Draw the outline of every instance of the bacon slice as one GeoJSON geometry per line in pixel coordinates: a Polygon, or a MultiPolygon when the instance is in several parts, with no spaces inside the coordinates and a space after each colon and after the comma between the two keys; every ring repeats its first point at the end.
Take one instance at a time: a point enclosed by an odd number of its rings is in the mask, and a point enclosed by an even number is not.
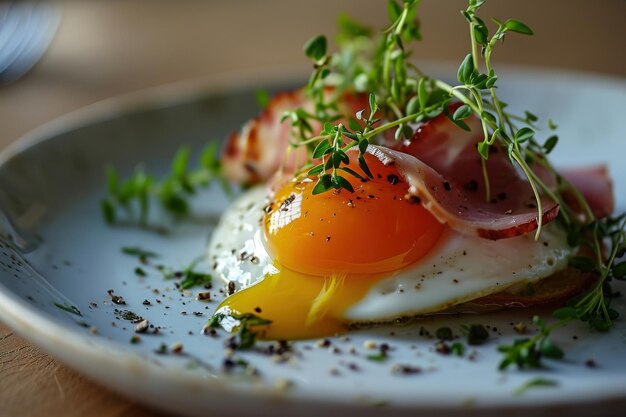
{"type": "MultiPolygon", "coordinates": [[[[442,114],[418,126],[412,138],[403,142],[387,140],[386,145],[392,149],[378,148],[405,176],[410,186],[409,193],[420,198],[427,209],[439,219],[461,233],[492,239],[508,238],[532,232],[538,226],[538,213],[535,199],[530,184],[520,171],[511,162],[505,150],[497,145],[492,146],[487,165],[491,196],[488,202],[480,157],[475,146],[483,137],[479,121],[474,118],[465,119],[471,132],[465,131],[456,126],[442,114]]],[[[557,217],[559,205],[544,195],[541,199],[543,211],[542,222],[547,223],[557,217]]]]}
{"type": "MultiPolygon", "coordinates": [[[[256,183],[268,180],[282,167],[289,171],[305,163],[307,155],[305,147],[289,150],[289,144],[294,138],[289,119],[281,122],[284,112],[301,108],[308,112],[313,112],[313,105],[302,89],[288,92],[281,92],[274,96],[260,115],[247,122],[239,132],[233,132],[227,140],[221,160],[224,174],[228,179],[235,182],[247,184],[256,183]]],[[[345,94],[340,101],[340,111],[346,120],[357,112],[367,106],[367,99],[366,95],[345,94]]],[[[321,125],[317,123],[312,125],[314,135],[321,130],[321,125]]],[[[328,93],[333,93],[329,88],[328,93]]]]}
{"type": "MultiPolygon", "coordinates": [[[[595,216],[599,218],[603,218],[608,216],[613,212],[615,203],[614,199],[612,182],[606,165],[598,165],[575,168],[559,169],[559,174],[563,177],[582,194],[595,216]]],[[[567,194],[564,197],[567,203],[572,206],[575,210],[580,210],[578,202],[573,195],[567,194]]]]}
{"type": "MultiPolygon", "coordinates": [[[[483,137],[481,125],[477,118],[473,117],[464,120],[472,131],[468,132],[462,130],[449,121],[445,115],[440,115],[435,118],[419,125],[410,140],[400,142],[387,138],[384,144],[389,147],[414,156],[446,177],[461,179],[464,188],[469,191],[474,190],[484,195],[484,183],[480,161],[475,146],[483,137]]],[[[537,226],[536,208],[530,185],[518,168],[512,165],[506,154],[506,150],[493,145],[487,165],[492,198],[488,212],[494,212],[494,222],[500,212],[518,216],[509,218],[522,226],[511,235],[510,231],[488,228],[481,232],[483,236],[495,239],[514,236],[519,232],[526,233],[534,230],[537,226]],[[520,210],[524,207],[531,210],[520,210]]],[[[581,193],[597,218],[604,218],[614,211],[614,199],[611,180],[605,165],[559,169],[559,173],[581,193]]],[[[558,209],[552,201],[544,197],[542,201],[544,210],[544,224],[556,216],[558,209]]],[[[556,179],[542,167],[536,167],[536,173],[550,186],[556,187],[556,179]]],[[[575,210],[579,210],[578,203],[572,194],[566,194],[564,198],[575,210]]],[[[453,113],[460,103],[450,105],[449,111],[453,113]]]]}
{"type": "MultiPolygon", "coordinates": [[[[302,90],[290,92],[282,92],[273,97],[261,114],[247,122],[239,132],[232,133],[226,142],[221,161],[224,175],[231,181],[247,184],[258,182],[268,179],[279,168],[285,157],[288,148],[290,136],[290,122],[280,123],[284,111],[293,110],[299,107],[305,107],[306,101],[302,90]]],[[[293,153],[286,163],[295,164],[297,160],[305,161],[305,149],[293,153]]]]}

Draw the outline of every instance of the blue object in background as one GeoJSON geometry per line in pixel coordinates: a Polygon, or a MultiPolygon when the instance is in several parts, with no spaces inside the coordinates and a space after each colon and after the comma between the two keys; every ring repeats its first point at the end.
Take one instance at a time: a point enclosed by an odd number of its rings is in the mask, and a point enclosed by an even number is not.
{"type": "Polygon", "coordinates": [[[38,2],[20,3],[0,3],[0,84],[6,84],[16,80],[30,70],[40,59],[50,44],[58,28],[61,16],[61,11],[59,6],[53,3],[38,2]]]}

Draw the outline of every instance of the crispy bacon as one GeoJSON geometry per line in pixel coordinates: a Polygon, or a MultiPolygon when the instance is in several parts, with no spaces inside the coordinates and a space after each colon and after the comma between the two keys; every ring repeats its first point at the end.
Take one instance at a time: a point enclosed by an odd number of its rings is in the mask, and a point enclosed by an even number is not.
{"type": "MultiPolygon", "coordinates": [[[[290,125],[288,121],[281,123],[283,112],[301,107],[308,111],[307,101],[301,90],[290,92],[282,92],[273,97],[261,114],[247,122],[239,132],[233,132],[227,140],[221,160],[224,174],[228,179],[236,182],[248,184],[267,180],[280,166],[284,159],[288,148],[290,137],[290,125]]],[[[304,149],[293,152],[289,157],[285,164],[295,164],[299,161],[304,162],[306,157],[304,149]]]]}
{"type": "MultiPolygon", "coordinates": [[[[304,147],[288,151],[290,141],[296,139],[293,135],[289,120],[281,121],[284,112],[301,108],[308,112],[313,112],[313,105],[302,90],[277,93],[270,101],[260,115],[250,120],[237,132],[232,133],[227,140],[222,157],[223,174],[231,181],[247,184],[256,183],[268,180],[282,167],[289,171],[306,162],[306,151],[304,147]]],[[[367,97],[363,95],[347,94],[340,101],[340,110],[346,120],[367,106],[367,97]]],[[[312,125],[314,135],[322,129],[318,122],[312,125]]]]}

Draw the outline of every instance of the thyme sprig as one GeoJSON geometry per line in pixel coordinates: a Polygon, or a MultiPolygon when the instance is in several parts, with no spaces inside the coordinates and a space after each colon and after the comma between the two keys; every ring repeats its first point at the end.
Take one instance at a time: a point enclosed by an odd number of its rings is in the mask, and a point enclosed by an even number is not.
{"type": "Polygon", "coordinates": [[[165,211],[175,219],[181,219],[189,215],[190,210],[189,197],[195,194],[198,189],[206,187],[215,180],[219,181],[227,192],[231,192],[228,185],[221,175],[221,170],[216,143],[209,143],[201,153],[198,160],[198,166],[193,170],[189,168],[191,149],[186,146],[181,147],[173,158],[169,175],[158,181],[141,167],[137,168],[129,178],[122,180],[114,166],[107,167],[106,172],[108,196],[101,201],[101,209],[105,221],[110,224],[117,223],[122,216],[128,221],[137,223],[141,226],[146,226],[153,201],[156,200],[165,211]]]}
{"type": "Polygon", "coordinates": [[[551,332],[555,329],[565,324],[566,320],[559,321],[549,326],[538,316],[533,316],[533,323],[538,327],[539,331],[536,335],[531,338],[516,339],[511,345],[499,345],[498,350],[504,355],[499,365],[499,369],[503,370],[512,365],[516,365],[519,369],[532,368],[542,368],[542,358],[559,359],[563,358],[564,354],[563,350],[556,345],[550,337],[551,332]]]}

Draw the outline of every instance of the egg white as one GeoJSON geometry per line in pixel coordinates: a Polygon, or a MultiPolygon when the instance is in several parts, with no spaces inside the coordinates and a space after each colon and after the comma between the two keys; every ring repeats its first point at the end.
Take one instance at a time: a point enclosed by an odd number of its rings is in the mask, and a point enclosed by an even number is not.
{"type": "MultiPolygon", "coordinates": [[[[526,282],[535,282],[565,268],[573,250],[566,242],[566,233],[556,224],[552,223],[544,226],[539,240],[535,240],[533,234],[495,241],[460,234],[449,228],[445,230],[438,243],[427,255],[411,266],[384,277],[369,289],[363,298],[346,310],[343,319],[352,322],[379,322],[401,317],[436,312],[479,297],[516,287],[526,282]]],[[[223,215],[209,243],[209,257],[213,263],[216,275],[226,282],[234,282],[239,289],[247,287],[262,279],[266,275],[278,272],[272,263],[272,259],[263,244],[262,225],[263,210],[268,203],[264,187],[255,187],[242,194],[223,215]]]]}

